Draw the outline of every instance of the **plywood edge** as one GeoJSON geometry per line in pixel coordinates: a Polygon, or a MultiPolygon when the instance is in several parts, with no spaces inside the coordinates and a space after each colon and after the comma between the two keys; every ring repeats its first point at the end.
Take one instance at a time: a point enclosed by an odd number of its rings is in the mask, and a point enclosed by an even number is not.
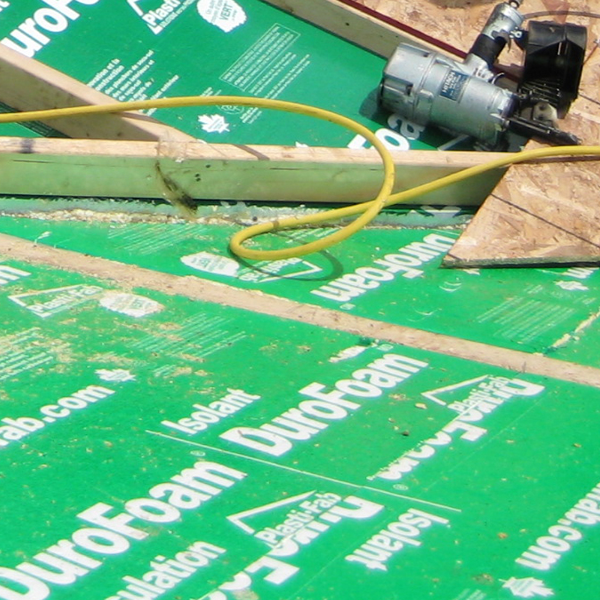
{"type": "Polygon", "coordinates": [[[543,190],[533,185],[526,187],[529,180],[527,170],[520,169],[520,175],[508,174],[512,179],[509,185],[500,184],[505,195],[501,196],[496,192],[488,198],[472,222],[444,259],[444,266],[468,268],[487,267],[517,267],[573,265],[600,265],[600,214],[595,197],[591,194],[582,194],[576,201],[561,194],[551,185],[552,181],[549,173],[549,190],[543,190]]]}
{"type": "Polygon", "coordinates": [[[596,249],[590,249],[590,254],[585,254],[579,250],[567,256],[539,256],[523,257],[501,256],[485,258],[483,257],[456,256],[449,252],[443,262],[443,266],[447,268],[465,268],[469,269],[486,268],[507,268],[511,267],[538,268],[544,267],[548,268],[561,267],[583,266],[594,267],[600,265],[600,251],[597,247],[596,249]]]}
{"type": "MultiPolygon", "coordinates": [[[[112,98],[67,75],[36,60],[28,58],[0,43],[0,78],[4,84],[0,88],[0,101],[13,109],[20,112],[33,110],[104,104],[115,102],[112,98]]],[[[195,138],[191,136],[139,113],[127,113],[115,115],[98,115],[82,117],[75,119],[56,119],[49,121],[48,125],[66,135],[74,138],[187,141],[195,138]]]]}

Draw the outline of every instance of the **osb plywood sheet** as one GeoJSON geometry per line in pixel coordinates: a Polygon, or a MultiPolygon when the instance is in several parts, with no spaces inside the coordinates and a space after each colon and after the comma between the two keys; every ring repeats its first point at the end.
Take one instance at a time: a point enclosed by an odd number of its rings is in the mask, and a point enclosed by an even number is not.
{"type": "MultiPolygon", "coordinates": [[[[600,211],[596,192],[600,189],[600,166],[597,161],[552,161],[544,164],[513,166],[481,208],[470,225],[449,253],[445,262],[446,266],[469,266],[530,265],[548,263],[600,263],[600,211]]],[[[596,53],[588,63],[581,96],[575,103],[563,126],[567,130],[576,133],[586,145],[598,144],[600,137],[600,112],[597,101],[592,95],[597,96],[597,73],[600,67],[600,53],[596,53]]],[[[530,142],[529,148],[536,146],[530,142]]]]}
{"type": "MultiPolygon", "coordinates": [[[[359,4],[421,31],[427,35],[448,43],[464,51],[468,50],[496,4],[495,0],[482,2],[465,0],[414,0],[410,3],[396,0],[354,0],[359,4]]],[[[524,0],[520,9],[525,16],[541,20],[555,20],[559,22],[570,22],[582,24],[591,28],[591,39],[597,39],[600,34],[600,25],[598,21],[598,6],[596,1],[577,0],[570,2],[563,0],[524,0]]],[[[510,56],[516,62],[520,62],[519,51],[514,51],[510,56]]]]}
{"type": "Polygon", "coordinates": [[[493,195],[486,202],[474,220],[449,253],[445,262],[447,266],[526,265],[549,263],[597,263],[600,259],[600,211],[594,190],[600,189],[600,174],[596,163],[553,163],[545,165],[514,167],[493,195]]]}
{"type": "Polygon", "coordinates": [[[495,3],[482,3],[474,6],[458,0],[418,0],[411,2],[403,2],[396,0],[356,0],[359,4],[393,18],[398,21],[439,40],[446,42],[462,50],[467,50],[475,39],[478,31],[484,24],[495,3]]]}

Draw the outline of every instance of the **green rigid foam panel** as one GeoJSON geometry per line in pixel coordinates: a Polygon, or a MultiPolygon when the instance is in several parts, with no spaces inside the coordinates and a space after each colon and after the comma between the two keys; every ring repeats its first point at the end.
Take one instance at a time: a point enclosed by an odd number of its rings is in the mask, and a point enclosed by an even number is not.
{"type": "MultiPolygon", "coordinates": [[[[498,368],[143,289],[115,289],[114,283],[19,262],[6,255],[0,265],[0,600],[258,600],[364,600],[368,598],[463,600],[509,600],[515,598],[596,599],[600,543],[600,492],[597,470],[598,390],[498,368]]],[[[593,342],[598,306],[598,274],[592,269],[446,271],[439,268],[441,256],[459,230],[368,230],[326,253],[290,261],[249,265],[232,260],[225,247],[234,226],[87,223],[1,218],[0,231],[48,244],[180,275],[201,277],[368,317],[599,366],[593,342]]],[[[410,124],[392,121],[396,133],[372,101],[384,61],[256,0],[12,0],[0,3],[0,32],[9,42],[27,44],[38,58],[120,99],[185,94],[250,93],[317,104],[357,118],[395,145],[416,134],[410,124]]],[[[211,142],[352,145],[352,134],[298,118],[226,108],[158,111],[156,117],[211,142]]],[[[327,231],[314,230],[260,243],[278,245],[317,238],[327,231]]],[[[436,226],[456,224],[461,214],[435,214],[436,226]]],[[[444,141],[427,134],[412,147],[435,147],[444,141]]],[[[1,129],[6,136],[21,130],[13,126],[1,129]]],[[[410,218],[427,219],[425,210],[410,218]]]]}
{"type": "MultiPolygon", "coordinates": [[[[321,106],[355,118],[375,130],[393,147],[433,148],[448,141],[447,135],[423,132],[421,128],[378,111],[375,98],[385,60],[258,0],[124,0],[117,2],[110,0],[64,1],[20,0],[0,9],[0,35],[4,44],[60,70],[119,100],[134,100],[170,96],[232,94],[285,99],[321,106]]],[[[291,115],[227,106],[223,107],[187,108],[157,111],[154,116],[197,137],[213,142],[360,146],[364,143],[352,134],[329,124],[291,115]]]]}
{"type": "MultiPolygon", "coordinates": [[[[326,252],[285,261],[245,264],[234,260],[227,252],[227,240],[237,229],[231,226],[188,224],[159,224],[137,223],[123,224],[66,222],[0,216],[0,230],[43,243],[183,276],[192,275],[247,289],[255,289],[290,299],[345,311],[352,314],[509,348],[542,353],[592,366],[600,366],[594,347],[596,335],[587,333],[597,319],[600,301],[600,276],[595,268],[513,269],[452,270],[440,268],[442,257],[460,232],[452,229],[369,229],[326,252]]],[[[292,231],[284,237],[260,238],[259,243],[265,247],[299,243],[316,239],[331,230],[292,231]]]]}
{"type": "Polygon", "coordinates": [[[0,315],[3,333],[0,339],[0,487],[3,505],[0,544],[0,598],[6,600],[163,598],[167,600],[288,599],[441,598],[453,600],[508,600],[515,598],[595,599],[600,546],[597,426],[600,422],[598,390],[504,370],[405,347],[141,289],[121,290],[109,282],[9,260],[1,264],[0,315]]]}

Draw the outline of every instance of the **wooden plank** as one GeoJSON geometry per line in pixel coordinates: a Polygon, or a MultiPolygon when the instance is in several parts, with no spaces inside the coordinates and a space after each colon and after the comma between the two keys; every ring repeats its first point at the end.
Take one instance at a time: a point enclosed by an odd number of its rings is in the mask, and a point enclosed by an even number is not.
{"type": "MultiPolygon", "coordinates": [[[[173,195],[174,188],[182,198],[311,202],[353,202],[373,199],[382,180],[379,159],[374,152],[325,149],[254,148],[228,145],[206,145],[202,142],[194,142],[185,147],[177,144],[192,141],[192,137],[137,113],[122,115],[107,115],[49,121],[50,125],[71,137],[113,140],[128,139],[161,142],[157,145],[134,146],[41,140],[4,140],[0,145],[0,163],[5,167],[0,190],[6,194],[149,198],[173,195]]],[[[111,98],[58,71],[0,45],[0,72],[11,84],[0,89],[0,100],[20,111],[68,106],[112,103],[111,98]]],[[[384,45],[391,52],[402,37],[394,28],[336,0],[290,0],[274,3],[322,25],[347,27],[366,42],[384,45]]],[[[397,190],[409,188],[486,160],[476,153],[421,153],[405,152],[398,156],[397,190]]],[[[457,185],[453,190],[429,195],[422,201],[433,204],[479,204],[491,187],[489,179],[482,177],[472,186],[457,185]]]]}
{"type": "MultiPolygon", "coordinates": [[[[112,98],[64,74],[33,59],[28,58],[0,44],[0,80],[4,83],[0,88],[0,101],[15,110],[21,111],[103,104],[114,102],[112,98]]],[[[118,115],[104,115],[90,116],[74,119],[61,119],[48,121],[48,125],[66,135],[76,138],[107,139],[190,141],[193,137],[167,125],[139,113],[129,113],[118,115]]]]}
{"type": "MultiPolygon", "coordinates": [[[[87,140],[0,138],[0,193],[11,195],[152,198],[168,196],[174,190],[184,198],[251,201],[256,200],[306,202],[356,202],[374,199],[382,180],[382,168],[379,156],[374,151],[327,148],[299,148],[274,146],[212,145],[201,142],[133,142],[102,140],[87,140]]],[[[474,152],[447,152],[411,151],[397,153],[396,190],[406,189],[486,161],[499,155],[474,152]]],[[[447,205],[480,203],[492,189],[496,179],[487,175],[423,197],[425,203],[447,205]]]]}
{"type": "Polygon", "coordinates": [[[447,53],[452,53],[452,47],[437,42],[429,36],[419,34],[419,30],[412,27],[403,26],[399,21],[379,16],[371,11],[366,11],[356,2],[349,0],[262,0],[267,3],[277,7],[299,18],[303,19],[375,53],[384,57],[390,57],[400,42],[407,42],[437,50],[444,49],[447,53]]]}

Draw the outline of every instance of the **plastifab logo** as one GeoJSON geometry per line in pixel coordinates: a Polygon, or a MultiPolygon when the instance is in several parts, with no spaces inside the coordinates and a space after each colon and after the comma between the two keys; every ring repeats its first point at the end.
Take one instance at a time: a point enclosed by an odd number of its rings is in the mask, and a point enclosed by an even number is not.
{"type": "Polygon", "coordinates": [[[158,35],[181,14],[184,10],[195,2],[195,0],[126,0],[129,5],[135,12],[146,24],[153,33],[158,35]]]}
{"type": "Polygon", "coordinates": [[[78,284],[71,286],[35,291],[9,296],[9,299],[24,308],[42,318],[48,318],[64,311],[69,310],[79,305],[95,298],[106,291],[98,286],[83,284],[78,284]]]}
{"type": "MultiPolygon", "coordinates": [[[[30,58],[43,48],[52,42],[55,36],[66,31],[72,23],[81,17],[80,9],[84,7],[98,4],[101,0],[40,0],[40,6],[31,16],[27,18],[5,38],[0,42],[6,46],[30,58]]],[[[9,7],[8,3],[3,1],[0,10],[9,7]]]]}

